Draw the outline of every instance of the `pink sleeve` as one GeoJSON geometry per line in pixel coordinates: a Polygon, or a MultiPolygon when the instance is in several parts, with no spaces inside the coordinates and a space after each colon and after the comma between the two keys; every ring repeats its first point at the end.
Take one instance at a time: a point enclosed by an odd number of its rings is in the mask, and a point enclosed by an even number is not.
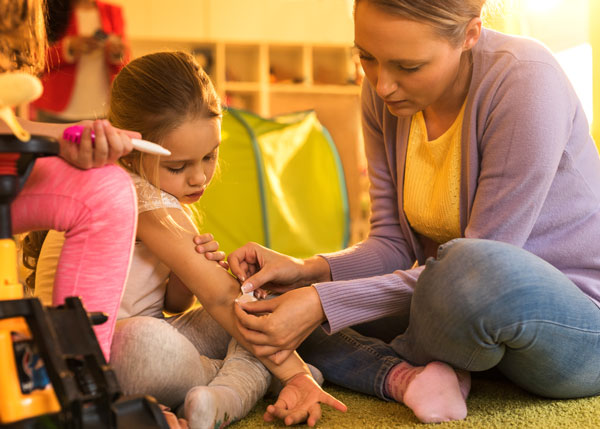
{"type": "Polygon", "coordinates": [[[56,275],[53,296],[53,305],[61,304],[67,296],[80,296],[87,311],[101,311],[108,314],[110,320],[94,328],[105,356],[109,360],[110,345],[122,294],[127,277],[133,248],[137,219],[136,196],[130,177],[122,168],[113,165],[87,170],[76,169],[58,157],[38,159],[26,185],[12,205],[13,232],[18,233],[32,230],[51,229],[65,232],[65,242],[60,258],[56,275]]]}

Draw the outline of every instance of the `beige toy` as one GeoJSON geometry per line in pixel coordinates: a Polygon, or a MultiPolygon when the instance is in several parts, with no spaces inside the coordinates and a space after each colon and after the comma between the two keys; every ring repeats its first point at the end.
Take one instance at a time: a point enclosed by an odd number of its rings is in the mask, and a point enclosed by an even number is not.
{"type": "Polygon", "coordinates": [[[38,98],[42,94],[43,88],[41,82],[37,77],[24,73],[5,73],[0,75],[0,118],[4,121],[19,140],[24,141],[29,141],[30,137],[30,133],[24,130],[16,118],[12,108],[21,104],[30,102],[38,98]]]}

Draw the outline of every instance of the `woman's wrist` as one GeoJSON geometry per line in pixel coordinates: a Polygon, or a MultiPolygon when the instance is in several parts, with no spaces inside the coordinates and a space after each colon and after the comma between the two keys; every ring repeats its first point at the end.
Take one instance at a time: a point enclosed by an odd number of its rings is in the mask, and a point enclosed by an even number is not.
{"type": "Polygon", "coordinates": [[[321,283],[319,282],[331,281],[331,273],[329,264],[326,259],[322,257],[317,255],[303,260],[304,264],[304,280],[306,284],[321,283]]]}
{"type": "MultiPolygon", "coordinates": [[[[60,138],[64,129],[71,124],[66,124],[46,123],[28,120],[27,119],[19,118],[19,121],[22,127],[32,134],[43,135],[56,138],[60,138]]],[[[4,132],[4,126],[0,126],[0,131],[4,132]]]]}
{"type": "Polygon", "coordinates": [[[314,324],[320,325],[326,322],[327,318],[324,310],[322,304],[320,296],[316,288],[313,283],[307,290],[307,294],[306,299],[311,302],[310,307],[312,308],[313,320],[314,324]]]}

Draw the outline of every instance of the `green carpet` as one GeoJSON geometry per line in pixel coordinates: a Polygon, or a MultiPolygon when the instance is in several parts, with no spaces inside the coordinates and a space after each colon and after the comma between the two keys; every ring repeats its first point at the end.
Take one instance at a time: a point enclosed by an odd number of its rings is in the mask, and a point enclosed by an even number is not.
{"type": "MultiPolygon", "coordinates": [[[[439,424],[436,428],[541,428],[545,429],[564,428],[600,428],[600,397],[571,400],[552,400],[536,397],[502,379],[474,379],[468,402],[469,415],[464,421],[439,424]]],[[[317,426],[323,428],[411,428],[424,427],[407,408],[400,404],[382,401],[376,398],[353,392],[343,388],[325,384],[325,389],[347,405],[348,409],[347,413],[340,413],[323,405],[323,416],[317,426]]],[[[262,400],[245,419],[232,425],[231,429],[256,428],[281,428],[286,426],[282,423],[269,424],[262,421],[262,415],[270,402],[262,400]]],[[[304,425],[295,427],[309,427],[304,425]]]]}

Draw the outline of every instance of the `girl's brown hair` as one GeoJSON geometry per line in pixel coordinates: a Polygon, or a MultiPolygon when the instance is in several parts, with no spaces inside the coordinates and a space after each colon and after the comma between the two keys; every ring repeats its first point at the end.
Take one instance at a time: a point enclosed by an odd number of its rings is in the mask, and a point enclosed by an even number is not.
{"type": "Polygon", "coordinates": [[[366,0],[355,0],[354,9],[356,13],[356,6],[361,2],[369,2],[375,5],[387,13],[400,16],[407,19],[427,23],[431,25],[436,31],[438,35],[446,39],[454,45],[460,45],[464,37],[466,28],[468,24],[473,18],[480,17],[486,0],[366,0]]]}
{"type": "Polygon", "coordinates": [[[47,44],[44,16],[45,4],[44,0],[0,0],[0,72],[20,71],[35,74],[43,70],[45,62],[45,52],[47,44]]]}
{"type": "MultiPolygon", "coordinates": [[[[188,120],[198,118],[220,117],[222,112],[219,98],[208,76],[191,55],[183,52],[160,52],[143,56],[134,60],[121,70],[112,83],[111,96],[108,114],[108,119],[115,127],[140,132],[144,139],[161,144],[162,139],[170,132],[188,120]]],[[[149,180],[156,185],[156,171],[148,172],[142,169],[142,157],[151,156],[156,157],[156,170],[158,166],[158,157],[133,150],[128,156],[122,158],[122,164],[128,169],[149,180]]]]}

